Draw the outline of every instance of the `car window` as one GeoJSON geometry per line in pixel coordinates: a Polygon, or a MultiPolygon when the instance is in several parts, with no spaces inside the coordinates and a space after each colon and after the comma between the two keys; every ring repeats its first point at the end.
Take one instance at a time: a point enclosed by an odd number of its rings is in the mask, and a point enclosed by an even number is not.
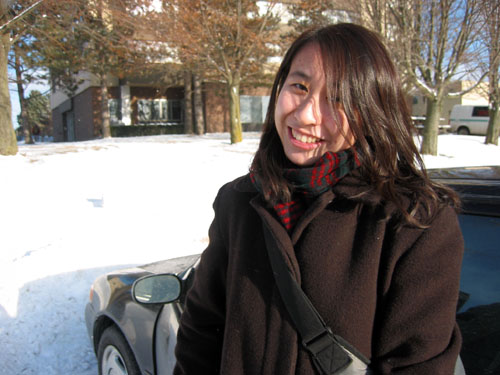
{"type": "Polygon", "coordinates": [[[486,106],[481,106],[479,107],[474,107],[473,110],[472,116],[475,117],[488,117],[489,115],[489,108],[486,106]]]}

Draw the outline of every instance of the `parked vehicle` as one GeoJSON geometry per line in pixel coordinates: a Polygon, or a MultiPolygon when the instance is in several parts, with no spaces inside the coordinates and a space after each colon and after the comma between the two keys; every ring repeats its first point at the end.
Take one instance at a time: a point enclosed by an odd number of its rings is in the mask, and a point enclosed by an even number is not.
{"type": "MultiPolygon", "coordinates": [[[[99,373],[121,375],[155,374],[162,375],[171,374],[175,362],[174,351],[179,319],[182,313],[186,292],[190,288],[200,255],[192,255],[109,273],[98,278],[91,288],[90,299],[85,311],[87,329],[98,360],[99,373]]],[[[463,210],[459,218],[465,241],[465,253],[462,271],[461,286],[462,291],[457,317],[463,336],[463,345],[461,356],[467,375],[500,374],[500,273],[499,231],[500,223],[500,167],[474,167],[429,170],[431,178],[444,182],[460,193],[463,203],[463,210]]]]}
{"type": "Polygon", "coordinates": [[[488,106],[455,105],[452,109],[450,116],[451,131],[461,135],[467,135],[471,134],[478,135],[486,135],[489,118],[489,110],[488,106]]]}

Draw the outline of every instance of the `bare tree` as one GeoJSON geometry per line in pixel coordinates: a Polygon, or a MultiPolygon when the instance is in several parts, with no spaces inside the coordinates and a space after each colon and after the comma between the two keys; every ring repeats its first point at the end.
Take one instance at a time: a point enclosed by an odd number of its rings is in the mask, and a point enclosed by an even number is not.
{"type": "Polygon", "coordinates": [[[288,3],[287,9],[291,16],[288,22],[288,26],[285,33],[283,33],[285,37],[283,41],[286,47],[299,35],[308,28],[328,25],[334,23],[351,21],[359,19],[359,6],[353,6],[353,3],[359,1],[361,4],[362,0],[301,0],[288,3]]]}
{"type": "Polygon", "coordinates": [[[490,105],[489,114],[489,123],[485,143],[498,145],[498,139],[500,131],[500,3],[495,0],[484,0],[481,9],[486,25],[484,32],[483,42],[488,50],[488,96],[490,105]]]}
{"type": "Polygon", "coordinates": [[[396,30],[396,26],[397,22],[391,9],[392,6],[396,6],[394,0],[340,0],[336,2],[337,7],[341,8],[350,16],[351,20],[377,33],[381,38],[391,54],[399,72],[403,89],[407,93],[416,87],[406,72],[406,68],[402,63],[403,50],[401,40],[405,36],[396,30]]]}
{"type": "MultiPolygon", "coordinates": [[[[183,64],[205,80],[224,83],[230,105],[230,122],[231,142],[236,143],[242,141],[242,129],[239,102],[240,87],[243,81],[253,79],[259,76],[267,64],[268,57],[276,55],[276,47],[279,43],[279,36],[277,32],[279,18],[272,14],[275,1],[259,2],[251,0],[238,0],[230,2],[223,0],[177,0],[164,2],[162,11],[151,12],[148,18],[156,31],[157,39],[167,44],[176,60],[183,64]]],[[[202,132],[198,119],[202,119],[202,113],[196,102],[197,87],[195,85],[195,103],[196,133],[202,132]]]]}
{"type": "Polygon", "coordinates": [[[480,82],[482,78],[465,90],[457,92],[452,92],[453,82],[469,78],[478,67],[479,53],[477,49],[477,27],[479,23],[478,0],[443,0],[438,2],[433,0],[414,0],[408,1],[396,0],[390,3],[390,9],[395,21],[393,33],[394,38],[401,47],[398,58],[404,68],[404,72],[418,88],[427,99],[427,106],[421,150],[423,154],[436,155],[439,124],[444,97],[458,97],[474,89],[480,82]]]}
{"type": "Polygon", "coordinates": [[[187,134],[193,134],[193,99],[192,101],[193,93],[193,76],[191,71],[185,69],[184,74],[184,91],[185,103],[184,110],[185,108],[184,115],[184,132],[187,134]]]}
{"type": "Polygon", "coordinates": [[[195,132],[198,136],[204,134],[205,130],[205,123],[203,111],[202,98],[202,82],[201,78],[199,74],[194,74],[193,79],[194,89],[193,96],[195,127],[195,132]]]}

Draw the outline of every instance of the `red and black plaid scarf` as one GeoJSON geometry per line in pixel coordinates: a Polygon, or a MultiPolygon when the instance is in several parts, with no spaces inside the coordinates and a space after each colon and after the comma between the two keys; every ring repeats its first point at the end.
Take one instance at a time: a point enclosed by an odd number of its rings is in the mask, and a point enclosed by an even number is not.
{"type": "MultiPolygon", "coordinates": [[[[298,220],[307,208],[307,199],[317,196],[328,190],[334,185],[343,177],[360,165],[360,163],[354,148],[349,149],[337,152],[327,152],[313,165],[309,167],[284,169],[283,176],[293,185],[293,196],[290,202],[275,204],[274,209],[282,223],[288,231],[292,230],[298,220]]],[[[254,184],[259,191],[261,191],[261,187],[256,175],[252,173],[251,177],[254,184]]]]}

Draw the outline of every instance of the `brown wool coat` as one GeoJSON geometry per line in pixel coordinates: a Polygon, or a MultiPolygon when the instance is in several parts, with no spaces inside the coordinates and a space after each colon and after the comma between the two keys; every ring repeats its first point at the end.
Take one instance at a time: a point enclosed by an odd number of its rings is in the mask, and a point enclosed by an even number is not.
{"type": "Polygon", "coordinates": [[[261,197],[253,187],[247,175],[222,187],[214,203],[215,218],[209,230],[210,242],[202,256],[180,325],[176,350],[177,364],[174,374],[249,374],[289,375],[294,374],[315,374],[308,354],[300,347],[299,338],[283,305],[271,271],[262,230],[262,219],[267,221],[286,257],[295,277],[329,326],[371,360],[376,374],[451,374],[462,342],[455,320],[463,246],[463,241],[456,214],[451,208],[443,209],[426,230],[405,227],[395,230],[398,218],[390,204],[384,204],[374,192],[355,197],[368,189],[354,176],[346,176],[331,190],[318,197],[297,224],[291,237],[276,218],[266,207],[261,197]]]}

